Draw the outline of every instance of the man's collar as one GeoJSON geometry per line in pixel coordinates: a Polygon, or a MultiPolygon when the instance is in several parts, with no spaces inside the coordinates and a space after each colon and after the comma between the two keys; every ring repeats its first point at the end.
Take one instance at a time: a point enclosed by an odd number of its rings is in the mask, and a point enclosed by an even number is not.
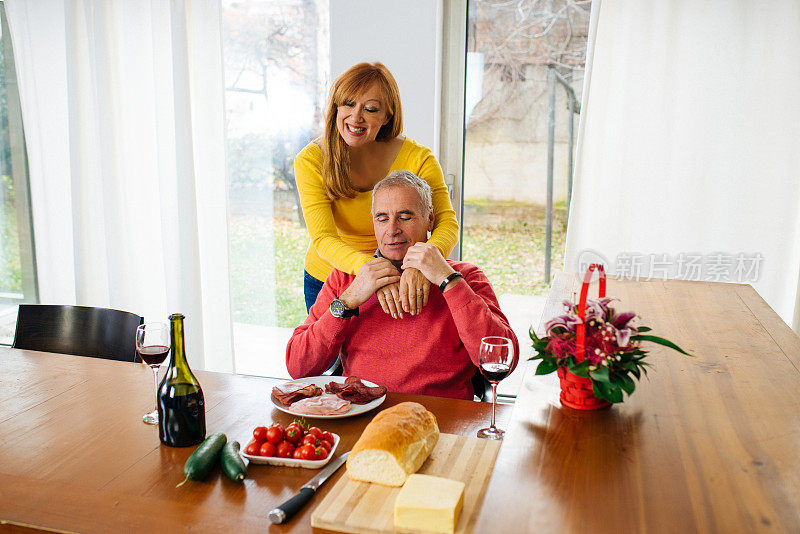
{"type": "MultiPolygon", "coordinates": [[[[373,255],[374,258],[380,258],[378,257],[385,258],[380,251],[380,250],[378,247],[373,255]]],[[[397,268],[400,272],[402,275],[403,270],[402,268],[398,267],[397,268]]],[[[394,262],[391,260],[388,261],[392,262],[394,266],[394,262]]]]}

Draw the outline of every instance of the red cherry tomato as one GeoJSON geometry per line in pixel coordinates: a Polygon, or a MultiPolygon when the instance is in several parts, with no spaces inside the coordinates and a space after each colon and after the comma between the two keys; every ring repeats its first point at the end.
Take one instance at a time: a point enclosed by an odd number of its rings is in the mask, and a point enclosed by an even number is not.
{"type": "Polygon", "coordinates": [[[295,457],[300,459],[307,460],[315,460],[314,447],[307,445],[302,445],[296,449],[295,457]]]}
{"type": "Polygon", "coordinates": [[[324,431],[323,434],[322,439],[327,441],[331,444],[333,444],[335,440],[334,439],[333,434],[327,431],[324,431]]]}
{"type": "Polygon", "coordinates": [[[309,428],[307,433],[308,435],[312,435],[317,439],[323,439],[323,432],[317,427],[312,427],[310,428],[309,428]]]}
{"type": "Polygon", "coordinates": [[[276,423],[267,430],[266,435],[266,440],[276,445],[280,443],[284,440],[285,433],[284,428],[280,423],[276,423]]]}
{"type": "Polygon", "coordinates": [[[302,457],[303,448],[304,447],[300,446],[293,451],[292,458],[300,460],[300,459],[304,459],[302,457]]]}
{"type": "Polygon", "coordinates": [[[310,445],[314,447],[318,446],[320,441],[316,439],[313,435],[309,434],[308,434],[303,437],[301,444],[304,445],[310,445]]]}
{"type": "Polygon", "coordinates": [[[295,448],[293,444],[287,441],[281,441],[277,446],[277,457],[282,458],[291,458],[295,448]]]}
{"type": "Polygon", "coordinates": [[[261,445],[259,452],[260,456],[270,457],[274,457],[276,454],[276,445],[270,442],[266,442],[261,445]]]}
{"type": "Polygon", "coordinates": [[[328,451],[326,450],[322,447],[316,447],[314,450],[314,459],[317,460],[322,460],[328,457],[328,451]]]}
{"type": "Polygon", "coordinates": [[[259,426],[254,429],[253,434],[254,440],[260,443],[266,441],[267,437],[267,428],[263,426],[259,426]]]}
{"type": "Polygon", "coordinates": [[[318,446],[325,449],[328,453],[331,451],[332,447],[332,443],[324,439],[319,441],[319,445],[318,446]]]}
{"type": "Polygon", "coordinates": [[[308,427],[304,419],[297,420],[296,418],[291,424],[295,425],[300,429],[303,434],[305,433],[308,427]]]}
{"type": "Polygon", "coordinates": [[[245,449],[245,454],[256,456],[260,454],[260,450],[261,444],[255,440],[254,440],[249,443],[245,449]]]}
{"type": "Polygon", "coordinates": [[[303,433],[301,429],[293,423],[286,428],[285,435],[286,440],[292,443],[297,443],[301,441],[303,437],[303,433]]]}

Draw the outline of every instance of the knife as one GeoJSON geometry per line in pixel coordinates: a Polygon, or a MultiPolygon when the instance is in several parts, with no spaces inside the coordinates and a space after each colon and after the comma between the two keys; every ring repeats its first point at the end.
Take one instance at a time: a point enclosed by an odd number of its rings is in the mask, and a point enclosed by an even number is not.
{"type": "Polygon", "coordinates": [[[305,484],[301,488],[298,493],[279,506],[270,511],[268,515],[271,522],[275,524],[283,523],[291,518],[314,496],[316,491],[346,460],[349,454],[349,451],[329,462],[321,471],[305,484]]]}

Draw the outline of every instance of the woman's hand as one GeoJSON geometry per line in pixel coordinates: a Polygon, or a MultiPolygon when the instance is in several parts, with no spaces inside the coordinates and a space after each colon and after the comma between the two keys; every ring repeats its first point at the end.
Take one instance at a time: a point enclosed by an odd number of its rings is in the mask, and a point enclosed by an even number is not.
{"type": "Polygon", "coordinates": [[[403,318],[403,312],[417,315],[427,303],[431,284],[429,280],[416,268],[411,268],[403,271],[399,282],[386,285],[375,291],[383,311],[396,319],[403,318]]]}
{"type": "Polygon", "coordinates": [[[402,311],[402,307],[400,295],[400,283],[398,281],[379,288],[375,291],[382,309],[386,313],[390,315],[395,319],[399,318],[403,318],[402,311]]]}
{"type": "Polygon", "coordinates": [[[423,307],[427,305],[431,284],[421,271],[416,268],[407,268],[402,273],[399,284],[399,292],[402,309],[412,315],[416,315],[421,312],[423,307]]]}

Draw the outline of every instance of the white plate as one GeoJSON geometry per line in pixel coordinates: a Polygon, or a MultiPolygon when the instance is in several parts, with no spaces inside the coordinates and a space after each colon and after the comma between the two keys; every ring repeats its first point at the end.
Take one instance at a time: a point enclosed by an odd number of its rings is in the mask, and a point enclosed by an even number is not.
{"type": "MultiPolygon", "coordinates": [[[[311,419],[333,419],[349,417],[361,414],[369,411],[379,406],[385,401],[386,394],[366,404],[362,405],[351,403],[350,410],[344,414],[322,415],[313,415],[305,414],[294,411],[288,406],[283,405],[271,394],[270,399],[274,406],[279,410],[292,415],[299,416],[311,419]]],[[[317,376],[302,378],[290,381],[285,383],[313,384],[324,389],[326,384],[332,382],[343,383],[347,377],[341,376],[317,376]]],[[[362,383],[370,387],[375,387],[378,385],[366,380],[362,380],[362,383]]]]}
{"type": "Polygon", "coordinates": [[[331,450],[326,458],[322,460],[305,460],[290,458],[267,457],[250,455],[241,450],[240,453],[243,457],[248,459],[252,464],[263,465],[270,465],[288,467],[298,467],[312,469],[319,469],[328,463],[333,456],[336,450],[340,440],[339,434],[333,434],[334,440],[331,450]]]}

